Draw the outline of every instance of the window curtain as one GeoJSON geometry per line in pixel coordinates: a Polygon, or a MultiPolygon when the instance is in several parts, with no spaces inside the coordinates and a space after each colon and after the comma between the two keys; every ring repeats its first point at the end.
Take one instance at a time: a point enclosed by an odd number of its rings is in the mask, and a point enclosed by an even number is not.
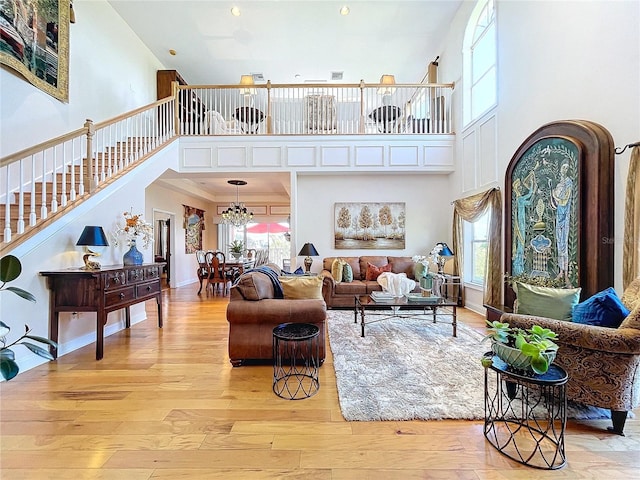
{"type": "Polygon", "coordinates": [[[640,275],[640,147],[637,146],[632,149],[627,182],[625,204],[624,234],[623,253],[623,287],[625,290],[631,282],[640,275]]]}
{"type": "Polygon", "coordinates": [[[463,221],[474,222],[489,210],[487,263],[485,270],[483,300],[485,304],[500,305],[503,285],[501,266],[502,219],[502,201],[501,192],[497,187],[484,192],[454,201],[453,230],[454,273],[464,279],[463,269],[464,261],[463,221]]]}

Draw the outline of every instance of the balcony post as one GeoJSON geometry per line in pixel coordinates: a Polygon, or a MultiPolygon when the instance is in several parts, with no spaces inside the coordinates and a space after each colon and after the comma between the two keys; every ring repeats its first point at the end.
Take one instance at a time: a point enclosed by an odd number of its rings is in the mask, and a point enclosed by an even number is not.
{"type": "Polygon", "coordinates": [[[271,82],[269,79],[267,82],[267,126],[266,124],[267,130],[267,134],[272,134],[272,115],[271,92],[271,82]]]}
{"type": "Polygon", "coordinates": [[[172,91],[172,95],[174,98],[174,119],[175,131],[176,135],[182,135],[182,127],[181,129],[179,114],[181,106],[178,93],[179,91],[178,87],[179,83],[176,81],[172,81],[171,84],[172,91]]]}
{"type": "Polygon", "coordinates": [[[93,146],[94,125],[92,119],[86,119],[84,126],[86,129],[86,153],[87,171],[87,175],[83,180],[84,190],[92,193],[97,186],[97,179],[96,177],[97,171],[94,175],[93,146]]]}
{"type": "Polygon", "coordinates": [[[365,121],[364,90],[365,86],[363,78],[361,79],[359,87],[360,89],[360,108],[359,131],[360,135],[365,133],[365,121]]]}

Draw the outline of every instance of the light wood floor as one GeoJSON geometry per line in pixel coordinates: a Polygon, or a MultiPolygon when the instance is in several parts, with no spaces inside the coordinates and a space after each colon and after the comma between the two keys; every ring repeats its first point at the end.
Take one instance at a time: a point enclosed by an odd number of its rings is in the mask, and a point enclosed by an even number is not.
{"type": "MultiPolygon", "coordinates": [[[[4,479],[111,479],[132,480],[155,479],[428,479],[525,479],[536,478],[623,479],[640,478],[640,421],[628,419],[625,438],[606,433],[607,421],[569,421],[566,439],[568,465],[557,472],[529,469],[505,458],[485,441],[481,421],[346,422],[341,417],[330,350],[320,375],[321,389],[315,397],[297,402],[276,398],[271,389],[271,366],[231,368],[227,356],[226,298],[197,296],[195,285],[164,292],[165,327],[160,331],[155,322],[154,302],[146,302],[149,319],[105,339],[105,359],[95,362],[95,345],[90,345],[18,376],[10,382],[1,384],[1,452],[0,477],[4,479]]],[[[469,312],[462,314],[462,321],[482,329],[483,318],[469,312]]]]}

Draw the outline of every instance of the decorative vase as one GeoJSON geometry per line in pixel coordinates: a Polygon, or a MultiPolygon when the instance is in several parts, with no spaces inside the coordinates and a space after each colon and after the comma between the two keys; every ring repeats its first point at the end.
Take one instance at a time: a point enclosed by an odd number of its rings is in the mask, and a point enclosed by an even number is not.
{"type": "MultiPolygon", "coordinates": [[[[531,357],[525,354],[519,349],[500,342],[492,342],[492,349],[493,353],[507,364],[515,369],[524,371],[529,373],[533,373],[533,370],[531,366],[531,357]]],[[[555,359],[556,355],[555,350],[550,352],[543,352],[542,355],[547,358],[548,364],[551,365],[555,359]]]]}
{"type": "Polygon", "coordinates": [[[123,263],[126,267],[126,265],[143,265],[143,255],[136,247],[136,242],[133,238],[130,243],[130,249],[124,254],[123,259],[123,263]]]}
{"type": "Polygon", "coordinates": [[[242,252],[231,252],[232,257],[237,261],[242,257],[242,252]]]}

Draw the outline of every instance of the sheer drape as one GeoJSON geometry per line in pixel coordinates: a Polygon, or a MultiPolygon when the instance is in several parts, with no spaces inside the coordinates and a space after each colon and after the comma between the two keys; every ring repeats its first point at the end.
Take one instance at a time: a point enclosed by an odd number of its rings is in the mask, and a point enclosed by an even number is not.
{"type": "Polygon", "coordinates": [[[626,191],[625,206],[624,234],[623,253],[623,290],[637,277],[640,276],[640,147],[636,146],[632,150],[629,168],[626,191]]]}
{"type": "Polygon", "coordinates": [[[497,187],[485,192],[454,201],[453,233],[454,273],[464,278],[463,268],[464,264],[464,258],[463,221],[474,222],[480,218],[485,212],[489,211],[487,263],[485,271],[483,300],[485,304],[498,305],[502,303],[501,298],[503,282],[501,268],[502,209],[502,201],[501,192],[497,187]]]}

